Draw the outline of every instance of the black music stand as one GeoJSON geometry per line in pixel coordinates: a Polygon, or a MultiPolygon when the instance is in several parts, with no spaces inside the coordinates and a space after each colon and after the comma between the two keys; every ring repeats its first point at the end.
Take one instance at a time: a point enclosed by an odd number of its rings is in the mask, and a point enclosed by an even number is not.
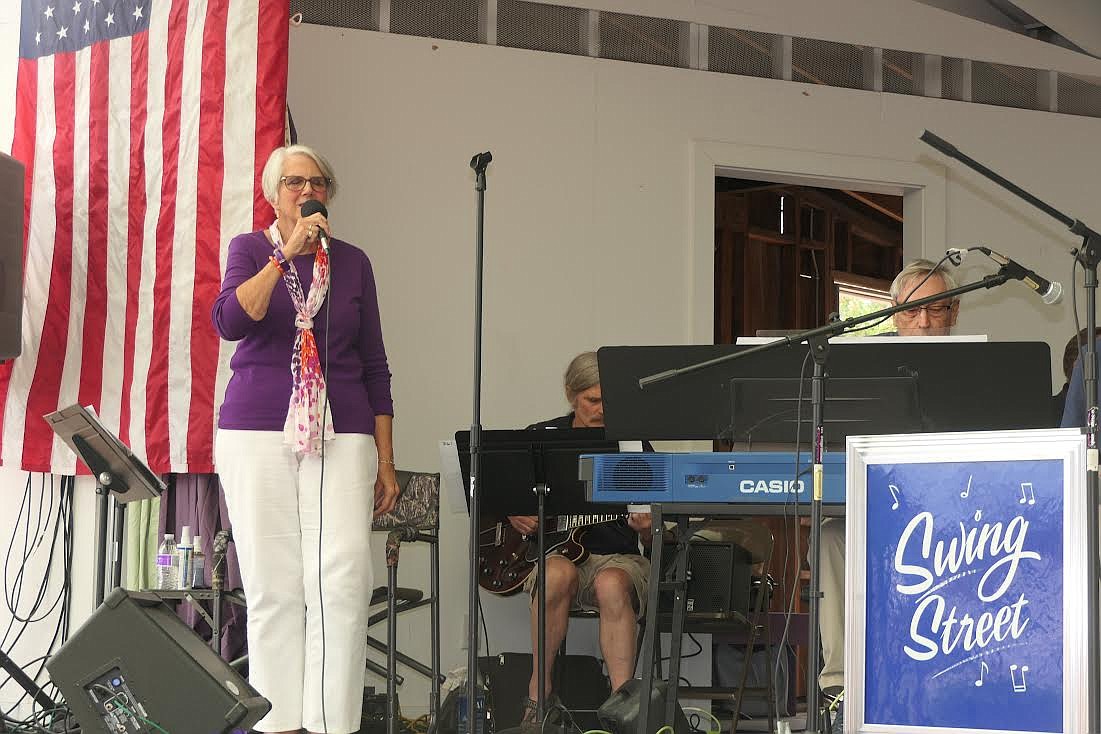
{"type": "Polygon", "coordinates": [[[96,525],[95,602],[97,607],[104,602],[106,570],[108,563],[108,533],[109,497],[113,504],[113,528],[112,551],[110,560],[112,589],[121,586],[121,562],[124,522],[123,505],[132,501],[159,497],[166,487],[163,481],[156,475],[99,421],[94,412],[79,405],[74,405],[43,416],[54,431],[78,456],[89,468],[96,479],[97,507],[96,525]]]}
{"type": "MultiPolygon", "coordinates": [[[[848,436],[922,432],[928,428],[920,408],[917,373],[904,376],[834,378],[829,381],[829,393],[825,398],[828,409],[824,419],[829,446],[843,450],[848,436]]],[[[748,451],[757,443],[790,450],[794,445],[810,446],[812,431],[806,410],[800,415],[800,394],[804,403],[809,402],[810,380],[804,380],[801,386],[799,378],[774,378],[738,377],[729,381],[731,425],[725,438],[748,451]]]]}
{"type": "MultiPolygon", "coordinates": [[[[831,387],[843,378],[898,376],[902,367],[919,375],[920,407],[928,431],[969,431],[1052,427],[1050,415],[1051,377],[1050,346],[1045,342],[916,342],[899,339],[897,343],[831,343],[828,374],[831,387]]],[[[732,378],[782,377],[796,380],[800,375],[806,347],[779,349],[724,364],[721,369],[684,374],[675,381],[639,388],[639,379],[657,372],[758,348],[744,345],[684,345],[676,346],[606,346],[598,351],[607,436],[615,440],[644,436],[651,440],[728,439],[731,420],[729,391],[732,378]]]]}
{"type": "MultiPolygon", "coordinates": [[[[545,719],[545,662],[546,658],[545,597],[545,521],[548,514],[606,514],[619,511],[615,505],[589,503],[585,497],[585,485],[579,477],[579,457],[583,454],[619,452],[619,442],[606,440],[604,430],[599,428],[537,429],[520,430],[490,430],[481,432],[479,491],[481,512],[489,511],[501,517],[508,515],[535,515],[538,519],[537,543],[538,555],[537,595],[539,612],[539,631],[534,662],[538,675],[537,722],[545,719]]],[[[454,436],[468,505],[470,496],[470,431],[458,431],[454,436]]],[[[477,555],[482,545],[479,539],[479,549],[471,549],[477,555]]]]}

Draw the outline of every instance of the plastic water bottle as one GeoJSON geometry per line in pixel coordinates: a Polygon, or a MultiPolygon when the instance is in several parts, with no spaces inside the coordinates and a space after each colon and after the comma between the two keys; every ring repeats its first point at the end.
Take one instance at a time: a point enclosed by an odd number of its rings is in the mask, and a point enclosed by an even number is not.
{"type": "Polygon", "coordinates": [[[176,574],[177,570],[177,546],[174,533],[166,533],[157,553],[156,562],[155,588],[159,590],[171,590],[176,588],[177,584],[176,574]]]}
{"type": "Polygon", "coordinates": [[[192,571],[192,588],[202,588],[206,587],[205,574],[206,557],[202,550],[202,536],[196,535],[194,538],[194,548],[191,561],[192,571]]]}
{"type": "Polygon", "coordinates": [[[179,584],[179,588],[184,589],[188,589],[192,588],[192,573],[193,543],[190,526],[183,526],[181,532],[181,538],[177,547],[177,565],[179,584]]]}

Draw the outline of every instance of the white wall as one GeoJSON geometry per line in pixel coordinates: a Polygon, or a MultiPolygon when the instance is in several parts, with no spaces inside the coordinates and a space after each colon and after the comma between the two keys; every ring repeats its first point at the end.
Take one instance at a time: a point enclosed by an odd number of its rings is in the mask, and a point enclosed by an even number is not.
{"type": "MultiPolygon", "coordinates": [[[[986,244],[1066,282],[1072,240],[1054,223],[916,141],[926,126],[1049,202],[1096,225],[1099,120],[380,34],[307,26],[291,31],[290,102],[302,141],[319,145],[336,163],[344,190],[331,208],[335,232],[370,252],[378,275],[386,340],[395,376],[397,458],[401,467],[437,469],[436,441],[470,425],[473,358],[474,190],[468,159],[476,151],[493,150],[486,209],[485,348],[482,424],[487,428],[514,427],[565,412],[559,381],[567,360],[578,351],[603,345],[705,342],[710,341],[711,279],[710,170],[717,165],[783,174],[835,175],[881,184],[922,187],[921,215],[920,241],[907,241],[908,254],[938,256],[944,245],[986,244]]],[[[1044,309],[1019,283],[966,299],[959,330],[988,333],[995,339],[1042,339],[1059,349],[1073,331],[1068,305],[1044,309]]],[[[468,561],[465,516],[444,514],[443,551],[445,669],[461,664],[468,561]]],[[[9,150],[14,81],[13,43],[0,42],[0,145],[9,150]]],[[[851,16],[848,41],[894,34],[888,47],[915,48],[903,12],[888,30],[875,18],[851,16]]],[[[427,615],[416,611],[401,620],[402,648],[427,658],[427,615]]],[[[417,585],[427,570],[426,550],[411,543],[402,553],[402,585],[417,585]]],[[[408,672],[402,702],[415,714],[427,697],[417,675],[408,672]]],[[[797,16],[753,15],[758,2],[745,1],[745,16],[803,31],[797,16]]],[[[5,496],[22,486],[21,475],[5,470],[0,476],[5,496]]],[[[983,54],[1009,53],[1020,36],[1000,46],[984,36],[983,54]]],[[[0,33],[15,33],[8,2],[0,10],[0,33]]],[[[91,563],[91,520],[78,548],[91,563]]],[[[968,265],[968,277],[992,271],[984,263],[968,265]]],[[[971,49],[961,41],[947,51],[967,58],[971,49]]],[[[384,579],[379,536],[377,578],[384,579]]]]}
{"type": "Polygon", "coordinates": [[[21,12],[21,3],[9,2],[0,4],[0,49],[4,49],[0,54],[0,151],[10,153],[12,140],[14,121],[17,58],[19,42],[19,20],[21,12]]]}

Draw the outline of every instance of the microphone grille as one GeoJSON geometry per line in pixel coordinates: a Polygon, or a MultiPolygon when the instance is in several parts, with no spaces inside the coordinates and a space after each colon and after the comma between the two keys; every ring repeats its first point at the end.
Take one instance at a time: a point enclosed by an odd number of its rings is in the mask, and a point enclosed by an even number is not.
{"type": "Polygon", "coordinates": [[[325,205],[315,199],[310,199],[303,203],[300,208],[301,216],[309,216],[313,214],[319,213],[326,217],[328,216],[327,209],[325,205]]]}

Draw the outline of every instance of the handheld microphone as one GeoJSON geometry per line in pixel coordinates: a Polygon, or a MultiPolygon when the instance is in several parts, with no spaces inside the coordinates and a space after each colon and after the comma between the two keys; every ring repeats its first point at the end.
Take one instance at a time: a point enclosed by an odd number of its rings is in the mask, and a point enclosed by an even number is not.
{"type": "Polygon", "coordinates": [[[1021,280],[1027,286],[1038,293],[1045,304],[1052,305],[1059,303],[1062,296],[1063,289],[1060,283],[1047,280],[1036,273],[1009,258],[986,247],[981,246],[976,248],[1004,267],[1008,268],[1010,275],[1021,280]]]}
{"type": "MultiPolygon", "coordinates": [[[[326,217],[328,216],[327,209],[325,205],[315,199],[310,199],[303,203],[300,208],[301,217],[306,217],[314,214],[319,213],[326,217]]],[[[330,248],[328,236],[324,228],[318,227],[318,235],[322,248],[327,255],[330,254],[330,248]]]]}

